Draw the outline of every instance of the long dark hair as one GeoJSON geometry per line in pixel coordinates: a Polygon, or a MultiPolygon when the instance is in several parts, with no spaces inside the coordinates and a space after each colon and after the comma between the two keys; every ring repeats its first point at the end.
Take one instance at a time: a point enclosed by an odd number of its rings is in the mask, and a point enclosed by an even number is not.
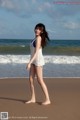
{"type": "Polygon", "coordinates": [[[41,44],[41,45],[43,49],[45,45],[46,46],[49,40],[50,40],[48,36],[48,32],[47,32],[44,24],[40,23],[38,23],[35,27],[35,29],[37,29],[41,30],[41,35],[40,33],[41,39],[42,37],[41,44]]]}

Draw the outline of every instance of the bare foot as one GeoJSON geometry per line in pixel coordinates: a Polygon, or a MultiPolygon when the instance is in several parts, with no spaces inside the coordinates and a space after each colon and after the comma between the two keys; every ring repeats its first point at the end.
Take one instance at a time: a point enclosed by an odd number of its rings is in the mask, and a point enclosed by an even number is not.
{"type": "Polygon", "coordinates": [[[25,103],[25,104],[34,103],[35,103],[35,100],[30,100],[26,102],[25,103]]]}
{"type": "Polygon", "coordinates": [[[50,101],[46,101],[41,104],[43,105],[48,105],[52,103],[50,101]]]}

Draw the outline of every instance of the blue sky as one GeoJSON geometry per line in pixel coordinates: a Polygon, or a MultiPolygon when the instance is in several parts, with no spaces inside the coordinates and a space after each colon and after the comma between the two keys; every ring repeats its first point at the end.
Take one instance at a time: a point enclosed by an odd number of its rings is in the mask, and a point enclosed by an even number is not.
{"type": "Polygon", "coordinates": [[[66,2],[63,0],[64,2],[63,4],[61,0],[0,0],[0,38],[11,38],[26,39],[30,38],[31,40],[34,36],[34,28],[37,23],[41,23],[45,24],[47,30],[51,39],[80,39],[80,0],[78,0],[76,3],[76,0],[67,0],[67,2],[66,2]]]}

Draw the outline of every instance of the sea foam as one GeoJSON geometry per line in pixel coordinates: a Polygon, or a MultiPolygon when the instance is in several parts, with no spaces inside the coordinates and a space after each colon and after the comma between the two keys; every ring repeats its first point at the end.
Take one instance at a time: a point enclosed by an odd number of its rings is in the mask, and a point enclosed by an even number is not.
{"type": "MultiPolygon", "coordinates": [[[[69,56],[55,55],[44,55],[44,57],[45,63],[49,63],[60,64],[80,64],[80,56],[69,56]]],[[[21,64],[24,63],[28,63],[30,58],[30,55],[0,55],[0,63],[6,64],[9,63],[13,64],[17,63],[21,64]]]]}

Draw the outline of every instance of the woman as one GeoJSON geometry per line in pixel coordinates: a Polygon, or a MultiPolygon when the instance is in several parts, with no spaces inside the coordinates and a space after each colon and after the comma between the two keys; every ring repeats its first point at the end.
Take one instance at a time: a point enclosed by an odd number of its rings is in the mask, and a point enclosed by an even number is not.
{"type": "Polygon", "coordinates": [[[49,38],[45,28],[45,27],[46,26],[41,23],[40,23],[36,25],[34,30],[35,32],[35,39],[31,42],[30,46],[31,54],[31,58],[29,62],[26,67],[27,70],[29,70],[29,79],[31,91],[32,95],[31,93],[31,99],[25,103],[28,103],[26,104],[31,103],[35,103],[36,101],[35,96],[34,85],[34,81],[35,75],[37,76],[37,80],[41,87],[43,91],[45,96],[45,101],[41,104],[43,105],[47,105],[51,103],[50,100],[47,88],[45,82],[43,80],[43,74],[42,70],[43,70],[44,60],[42,52],[42,47],[43,49],[46,44],[47,40],[49,40],[49,38]]]}

